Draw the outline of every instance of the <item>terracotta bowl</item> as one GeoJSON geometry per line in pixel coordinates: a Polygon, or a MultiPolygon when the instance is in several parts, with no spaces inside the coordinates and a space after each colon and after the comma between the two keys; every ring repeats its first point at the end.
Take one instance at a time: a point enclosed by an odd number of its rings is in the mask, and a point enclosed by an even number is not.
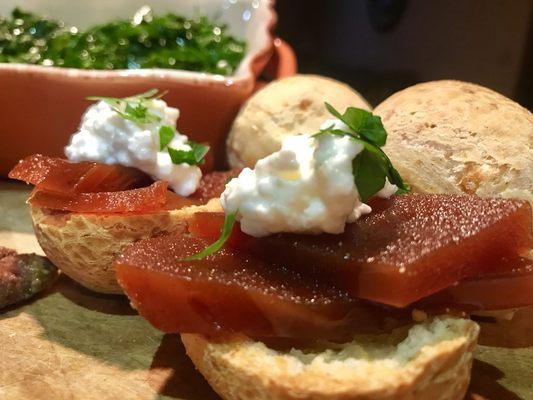
{"type": "MultiPolygon", "coordinates": [[[[264,76],[274,79],[296,73],[296,62],[292,50],[279,39],[274,40],[271,33],[277,19],[270,0],[228,0],[224,1],[202,0],[153,0],[149,2],[156,13],[171,11],[181,15],[207,15],[227,24],[232,34],[247,41],[248,52],[233,76],[224,76],[179,70],[150,69],[101,71],[0,63],[0,176],[4,176],[20,158],[33,153],[61,156],[71,134],[76,130],[83,112],[90,103],[85,98],[89,96],[100,95],[119,97],[140,93],[152,88],[169,91],[165,98],[170,105],[180,108],[178,130],[197,141],[208,142],[213,146],[216,165],[221,166],[224,162],[224,142],[225,136],[240,106],[253,92],[257,85],[258,76],[266,69],[264,76]]],[[[119,17],[130,17],[146,0],[116,0],[112,2],[99,2],[96,7],[93,0],[77,0],[74,8],[70,0],[1,0],[0,14],[6,14],[16,6],[50,15],[79,27],[100,23],[119,17]]]]}

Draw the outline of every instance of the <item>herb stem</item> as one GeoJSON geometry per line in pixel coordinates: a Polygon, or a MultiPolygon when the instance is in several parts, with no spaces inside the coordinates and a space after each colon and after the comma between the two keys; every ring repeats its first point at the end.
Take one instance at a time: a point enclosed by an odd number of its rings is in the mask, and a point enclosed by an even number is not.
{"type": "Polygon", "coordinates": [[[220,237],[213,243],[199,252],[183,259],[180,259],[176,262],[183,262],[188,261],[201,260],[212,254],[218,252],[223,246],[230,236],[234,225],[236,220],[236,216],[237,212],[233,213],[227,214],[226,213],[223,225],[221,231],[220,237]]]}

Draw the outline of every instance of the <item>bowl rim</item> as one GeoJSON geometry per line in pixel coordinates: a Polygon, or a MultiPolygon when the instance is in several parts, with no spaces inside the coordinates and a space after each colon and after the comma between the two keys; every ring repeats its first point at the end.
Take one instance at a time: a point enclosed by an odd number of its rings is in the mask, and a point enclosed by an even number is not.
{"type": "Polygon", "coordinates": [[[18,73],[40,74],[52,77],[62,77],[103,80],[118,78],[150,78],[178,80],[191,84],[198,84],[207,83],[213,86],[224,86],[247,85],[251,80],[255,80],[255,74],[252,67],[255,60],[268,57],[273,50],[274,44],[273,30],[277,22],[278,17],[274,8],[275,0],[260,0],[266,9],[268,16],[265,26],[265,40],[262,47],[253,53],[247,53],[241,62],[245,64],[245,73],[239,76],[233,75],[228,76],[216,74],[178,69],[149,68],[105,70],[71,68],[18,63],[0,63],[0,72],[7,71],[18,73]]]}

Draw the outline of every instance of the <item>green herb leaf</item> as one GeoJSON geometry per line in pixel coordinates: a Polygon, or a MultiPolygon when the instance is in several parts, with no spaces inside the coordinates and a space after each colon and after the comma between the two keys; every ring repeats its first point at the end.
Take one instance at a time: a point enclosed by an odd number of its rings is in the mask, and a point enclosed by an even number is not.
{"type": "Polygon", "coordinates": [[[102,97],[93,96],[87,97],[88,100],[95,101],[103,101],[110,105],[121,117],[139,124],[143,124],[155,122],[159,122],[162,118],[160,116],[150,111],[147,105],[147,102],[152,100],[161,98],[166,92],[159,93],[158,89],[152,89],[148,91],[137,95],[122,98],[102,97]]]}
{"type": "Polygon", "coordinates": [[[367,120],[372,114],[365,110],[353,107],[349,107],[341,117],[341,120],[347,125],[355,132],[360,133],[360,131],[364,126],[367,120]]]}
{"type": "Polygon", "coordinates": [[[386,154],[380,149],[383,155],[387,162],[388,172],[388,178],[390,183],[395,184],[398,188],[397,194],[402,194],[406,193],[410,191],[410,186],[404,182],[401,176],[397,170],[393,167],[392,163],[386,154]]]}
{"type": "Polygon", "coordinates": [[[236,213],[232,213],[230,214],[226,214],[219,239],[204,249],[197,253],[191,256],[178,260],[178,262],[198,260],[201,260],[212,254],[213,254],[220,250],[230,236],[236,219],[236,213]]]}
{"type": "Polygon", "coordinates": [[[321,130],[312,137],[319,137],[326,134],[341,136],[348,136],[362,145],[364,149],[354,159],[352,164],[354,180],[363,202],[383,188],[386,178],[393,184],[398,187],[398,193],[404,193],[409,191],[409,187],[403,180],[398,172],[393,166],[390,160],[380,147],[385,146],[387,134],[380,117],[374,115],[366,110],[350,107],[342,114],[326,101],[325,106],[331,114],[342,121],[349,127],[350,131],[348,132],[330,127],[321,130]]]}
{"type": "Polygon", "coordinates": [[[158,15],[143,7],[134,17],[135,23],[129,18],[114,19],[107,23],[78,29],[62,22],[37,14],[14,9],[11,16],[0,14],[0,63],[50,64],[59,67],[106,70],[149,68],[182,69],[217,74],[232,75],[246,53],[246,43],[231,36],[226,25],[221,24],[217,17],[212,19],[198,14],[191,18],[168,13],[158,15]]]}
{"type": "Polygon", "coordinates": [[[359,140],[356,140],[364,146],[363,151],[356,156],[353,161],[353,168],[354,180],[362,201],[364,201],[371,197],[384,187],[386,177],[390,183],[396,185],[398,189],[397,193],[405,193],[409,192],[410,188],[403,180],[398,172],[393,166],[387,155],[378,147],[370,143],[359,140]]]}
{"type": "Polygon", "coordinates": [[[193,154],[196,164],[203,164],[205,161],[204,157],[208,152],[210,148],[208,145],[203,144],[194,142],[195,141],[188,141],[187,143],[192,149],[193,154]]]}
{"type": "Polygon", "coordinates": [[[311,136],[316,138],[327,134],[330,134],[338,136],[349,136],[355,139],[358,139],[357,135],[353,134],[352,133],[343,131],[339,129],[333,129],[333,127],[329,127],[319,131],[311,136]]]}
{"type": "Polygon", "coordinates": [[[386,144],[387,133],[383,125],[380,117],[370,114],[366,120],[365,120],[364,124],[360,129],[358,133],[367,140],[380,148],[386,144]]]}
{"type": "Polygon", "coordinates": [[[165,125],[164,125],[160,127],[159,132],[160,151],[164,150],[174,137],[174,130],[171,126],[165,125]]]}
{"type": "Polygon", "coordinates": [[[361,201],[365,201],[383,188],[387,174],[387,166],[379,150],[373,146],[366,144],[362,152],[355,157],[352,164],[354,179],[361,201]]]}
{"type": "Polygon", "coordinates": [[[179,164],[186,163],[190,165],[195,165],[194,154],[193,156],[192,150],[180,150],[169,147],[167,149],[173,163],[175,164],[179,164]]]}
{"type": "Polygon", "coordinates": [[[167,149],[173,163],[176,164],[186,163],[190,165],[196,165],[205,163],[204,157],[209,150],[209,146],[191,141],[186,142],[192,148],[189,150],[180,150],[169,147],[167,149]]]}
{"type": "Polygon", "coordinates": [[[342,115],[332,106],[326,102],[325,104],[328,111],[334,116],[346,124],[353,132],[357,134],[363,139],[379,147],[385,146],[387,134],[385,130],[380,117],[373,114],[366,110],[352,107],[348,107],[342,115]]]}
{"type": "Polygon", "coordinates": [[[325,102],[326,109],[327,109],[329,113],[336,117],[338,119],[343,120],[343,116],[330,104],[327,102],[325,102]]]}

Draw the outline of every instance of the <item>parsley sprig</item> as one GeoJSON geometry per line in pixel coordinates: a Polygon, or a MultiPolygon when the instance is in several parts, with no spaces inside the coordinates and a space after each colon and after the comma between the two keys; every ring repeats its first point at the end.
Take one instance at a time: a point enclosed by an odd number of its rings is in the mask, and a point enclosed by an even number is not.
{"type": "Polygon", "coordinates": [[[167,149],[173,163],[178,164],[185,163],[191,165],[196,165],[203,164],[205,161],[204,157],[209,150],[209,146],[189,140],[185,143],[192,149],[188,150],[180,150],[169,147],[167,149]]]}
{"type": "Polygon", "coordinates": [[[398,187],[398,193],[404,193],[409,191],[409,187],[403,180],[398,172],[393,166],[390,160],[381,148],[386,143],[387,133],[379,116],[374,115],[366,110],[352,107],[348,107],[343,115],[326,101],[325,106],[331,114],[343,122],[349,127],[349,131],[334,128],[334,125],[321,130],[313,136],[317,137],[328,134],[340,136],[348,136],[363,146],[363,150],[355,157],[352,163],[355,183],[362,201],[366,201],[384,187],[386,178],[398,187]]]}
{"type": "Polygon", "coordinates": [[[213,243],[199,252],[192,255],[183,259],[178,260],[178,262],[197,260],[201,260],[212,254],[218,252],[222,247],[230,236],[234,225],[236,220],[236,213],[226,214],[221,231],[220,237],[213,243]]]}
{"type": "Polygon", "coordinates": [[[173,138],[175,134],[175,133],[174,129],[170,126],[168,125],[164,125],[160,127],[159,131],[159,135],[160,151],[162,151],[166,148],[173,138]]]}
{"type": "Polygon", "coordinates": [[[191,165],[197,165],[204,164],[206,155],[210,148],[208,145],[203,144],[190,140],[185,143],[190,147],[190,150],[186,150],[176,149],[169,146],[175,134],[174,128],[168,125],[162,125],[159,130],[159,135],[160,151],[162,151],[166,148],[171,159],[174,164],[180,164],[185,163],[191,165]]]}
{"type": "Polygon", "coordinates": [[[103,101],[110,105],[114,111],[118,113],[123,118],[139,124],[144,124],[158,122],[162,119],[160,116],[150,111],[148,101],[159,99],[164,96],[167,92],[160,92],[156,89],[152,89],[148,91],[137,95],[123,98],[103,97],[93,96],[87,98],[88,100],[95,101],[103,101]]]}

